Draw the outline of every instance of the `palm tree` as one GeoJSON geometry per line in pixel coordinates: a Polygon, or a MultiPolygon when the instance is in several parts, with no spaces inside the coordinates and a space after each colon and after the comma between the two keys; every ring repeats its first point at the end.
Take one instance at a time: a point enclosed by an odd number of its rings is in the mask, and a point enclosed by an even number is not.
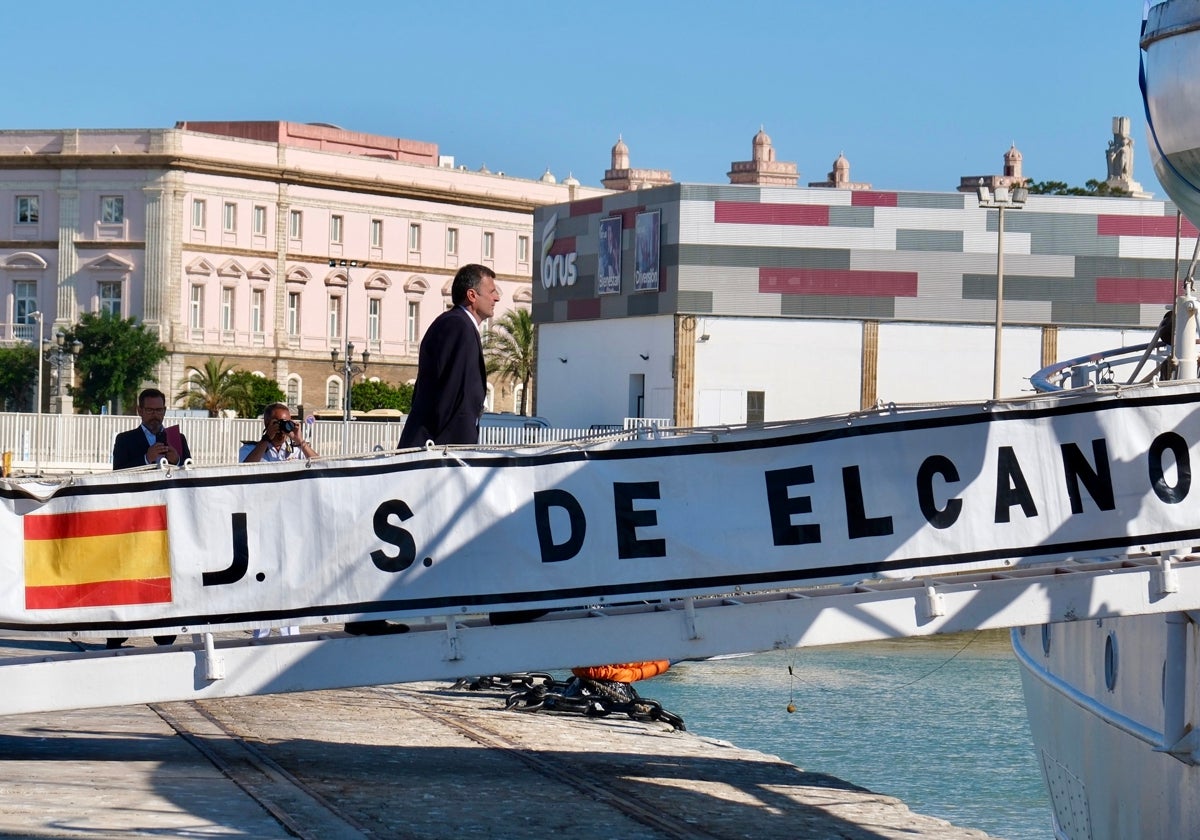
{"type": "Polygon", "coordinates": [[[488,372],[498,374],[503,378],[518,381],[523,385],[518,413],[525,415],[530,381],[533,373],[535,354],[535,330],[529,309],[518,308],[507,311],[489,331],[483,344],[488,372]]]}
{"type": "Polygon", "coordinates": [[[246,399],[245,386],[234,374],[235,370],[233,365],[226,366],[224,358],[216,359],[208,357],[202,367],[188,366],[188,375],[178,383],[181,390],[174,398],[182,402],[185,408],[204,408],[211,418],[218,416],[222,410],[235,407],[238,401],[246,399]]]}

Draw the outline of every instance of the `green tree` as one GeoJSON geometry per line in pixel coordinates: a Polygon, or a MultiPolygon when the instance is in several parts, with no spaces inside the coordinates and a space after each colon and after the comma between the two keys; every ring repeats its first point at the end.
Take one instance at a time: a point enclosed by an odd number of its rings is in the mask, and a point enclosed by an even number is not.
{"type": "Polygon", "coordinates": [[[0,349],[0,410],[16,410],[32,403],[30,393],[35,385],[39,360],[39,349],[31,344],[21,344],[0,349]]]}
{"type": "Polygon", "coordinates": [[[521,383],[522,389],[518,413],[527,414],[526,409],[535,356],[535,332],[531,314],[528,309],[519,308],[507,311],[491,328],[484,343],[484,350],[488,372],[496,374],[506,379],[521,383]]]}
{"type": "Polygon", "coordinates": [[[185,408],[201,408],[206,410],[210,417],[217,417],[223,410],[235,407],[238,400],[243,400],[247,398],[245,387],[233,377],[235,372],[233,365],[226,365],[224,358],[218,359],[209,356],[201,367],[189,366],[187,375],[179,382],[180,391],[175,395],[175,400],[183,403],[185,408]]]}
{"type": "Polygon", "coordinates": [[[1085,187],[1073,187],[1062,181],[1045,181],[1041,182],[1029,181],[1025,185],[1031,194],[1094,196],[1129,196],[1128,192],[1122,189],[1110,187],[1107,183],[1092,179],[1085,182],[1085,187]]]}
{"type": "Polygon", "coordinates": [[[102,407],[117,400],[123,409],[135,405],[138,391],[144,382],[150,380],[156,366],[167,357],[167,352],[155,334],[132,318],[126,319],[106,313],[85,313],[77,324],[66,333],[65,342],[81,341],[82,349],[76,364],[80,385],[70,389],[76,405],[83,413],[99,413],[102,407]]]}
{"type": "Polygon", "coordinates": [[[383,382],[363,381],[351,385],[351,409],[357,411],[366,411],[383,408],[399,410],[407,414],[411,409],[413,386],[406,384],[395,386],[383,382]]]}
{"type": "Polygon", "coordinates": [[[230,375],[231,380],[244,391],[244,396],[235,398],[232,407],[236,409],[239,417],[250,418],[260,416],[267,405],[286,401],[285,395],[278,381],[243,370],[235,370],[230,375]]]}

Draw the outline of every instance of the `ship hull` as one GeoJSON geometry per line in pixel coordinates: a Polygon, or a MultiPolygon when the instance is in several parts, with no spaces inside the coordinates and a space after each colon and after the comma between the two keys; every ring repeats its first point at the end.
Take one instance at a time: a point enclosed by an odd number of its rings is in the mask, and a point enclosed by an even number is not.
{"type": "Polygon", "coordinates": [[[1065,840],[1104,840],[1200,837],[1200,771],[1186,737],[1178,755],[1164,751],[1164,741],[1172,741],[1167,711],[1168,695],[1182,701],[1186,719],[1195,720],[1197,688],[1196,625],[1188,621],[1179,625],[1184,636],[1183,662],[1168,653],[1168,620],[1163,616],[1134,616],[1013,629],[1013,645],[1019,661],[1032,738],[1054,813],[1056,836],[1065,840]],[[1169,659],[1172,666],[1182,667],[1183,683],[1167,678],[1169,659]]]}

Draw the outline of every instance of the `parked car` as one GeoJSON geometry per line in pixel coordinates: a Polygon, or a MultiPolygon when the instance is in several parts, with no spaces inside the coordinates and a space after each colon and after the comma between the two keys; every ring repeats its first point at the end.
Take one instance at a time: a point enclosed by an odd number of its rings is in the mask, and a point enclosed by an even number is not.
{"type": "Polygon", "coordinates": [[[489,427],[539,429],[552,427],[545,418],[538,416],[529,416],[508,412],[484,412],[481,417],[479,424],[481,428],[489,427]]]}

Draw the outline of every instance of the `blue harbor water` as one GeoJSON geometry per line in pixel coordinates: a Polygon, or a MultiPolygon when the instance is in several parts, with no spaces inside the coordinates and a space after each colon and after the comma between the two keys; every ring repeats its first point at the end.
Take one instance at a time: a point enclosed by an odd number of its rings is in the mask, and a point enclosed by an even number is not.
{"type": "Polygon", "coordinates": [[[677,663],[665,674],[636,684],[638,692],[683,717],[689,731],[769,753],[807,770],[823,772],[906,802],[913,810],[1010,840],[1046,840],[1053,837],[1049,806],[1029,733],[1019,673],[1005,630],[774,652],[710,661],[677,663]]]}

